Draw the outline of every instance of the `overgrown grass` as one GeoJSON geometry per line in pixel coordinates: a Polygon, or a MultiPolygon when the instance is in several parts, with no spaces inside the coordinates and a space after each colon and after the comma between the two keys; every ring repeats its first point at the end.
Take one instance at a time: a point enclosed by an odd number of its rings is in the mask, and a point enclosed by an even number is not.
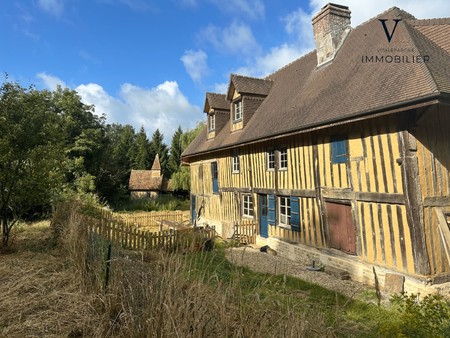
{"type": "Polygon", "coordinates": [[[0,336],[146,337],[349,337],[448,336],[449,302],[434,297],[418,303],[416,297],[400,296],[394,299],[390,307],[379,307],[371,303],[350,299],[331,290],[288,276],[257,273],[246,268],[233,265],[225,257],[225,246],[219,245],[211,252],[162,251],[156,252],[130,252],[113,245],[108,284],[105,288],[108,243],[97,236],[87,236],[85,229],[86,220],[75,210],[76,206],[57,211],[52,226],[60,225],[56,243],[48,225],[17,227],[16,253],[0,256],[0,336]]]}
{"type": "Polygon", "coordinates": [[[178,210],[189,210],[190,206],[189,203],[189,199],[183,197],[179,197],[171,195],[161,195],[155,199],[132,199],[124,201],[119,204],[113,206],[114,210],[119,212],[136,211],[163,211],[167,210],[171,211],[178,210]]]}

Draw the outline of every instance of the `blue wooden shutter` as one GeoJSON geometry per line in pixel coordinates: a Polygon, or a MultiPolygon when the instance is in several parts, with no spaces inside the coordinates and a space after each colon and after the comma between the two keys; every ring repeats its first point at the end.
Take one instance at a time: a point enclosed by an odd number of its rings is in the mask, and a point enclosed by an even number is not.
{"type": "Polygon", "coordinates": [[[299,198],[297,197],[290,197],[291,217],[291,227],[292,231],[300,232],[300,224],[299,205],[299,198]]]}
{"type": "Polygon", "coordinates": [[[212,173],[212,177],[213,183],[212,181],[213,189],[213,193],[218,193],[219,189],[218,182],[218,171],[217,162],[213,162],[211,167],[212,173]]]}
{"type": "Polygon", "coordinates": [[[331,139],[331,155],[332,163],[345,163],[347,160],[347,143],[345,138],[341,137],[335,137],[331,139]]]}
{"type": "Polygon", "coordinates": [[[275,196],[273,195],[267,195],[268,203],[268,223],[272,225],[275,225],[276,223],[276,215],[275,196]]]}

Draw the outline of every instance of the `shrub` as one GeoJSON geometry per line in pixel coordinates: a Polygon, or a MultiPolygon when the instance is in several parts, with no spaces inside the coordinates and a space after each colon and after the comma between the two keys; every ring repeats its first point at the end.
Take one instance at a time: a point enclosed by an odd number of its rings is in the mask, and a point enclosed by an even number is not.
{"type": "Polygon", "coordinates": [[[418,294],[409,294],[404,293],[392,296],[390,300],[391,306],[391,310],[386,318],[380,323],[380,333],[385,336],[431,337],[450,337],[450,302],[439,295],[427,295],[421,300],[418,294]]]}

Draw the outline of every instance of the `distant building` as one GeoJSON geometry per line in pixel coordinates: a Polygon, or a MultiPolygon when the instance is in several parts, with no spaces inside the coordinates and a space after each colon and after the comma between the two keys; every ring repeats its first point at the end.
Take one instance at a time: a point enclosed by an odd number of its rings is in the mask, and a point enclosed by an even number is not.
{"type": "Polygon", "coordinates": [[[129,184],[129,188],[130,194],[132,199],[153,198],[157,198],[160,193],[172,192],[173,190],[171,187],[170,180],[165,179],[163,176],[159,158],[159,155],[157,154],[153,163],[151,170],[132,170],[130,175],[129,184]]]}

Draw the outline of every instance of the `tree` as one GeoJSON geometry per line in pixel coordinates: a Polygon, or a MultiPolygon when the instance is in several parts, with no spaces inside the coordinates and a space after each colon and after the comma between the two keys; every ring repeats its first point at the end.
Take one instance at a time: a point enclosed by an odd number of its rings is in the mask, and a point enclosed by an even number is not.
{"type": "Polygon", "coordinates": [[[156,129],[152,136],[151,145],[151,162],[153,163],[154,159],[158,153],[161,166],[161,168],[165,177],[168,177],[167,166],[168,154],[168,150],[167,146],[163,141],[163,134],[160,133],[159,129],[156,129]]]}
{"type": "Polygon", "coordinates": [[[167,168],[169,176],[171,176],[174,172],[178,171],[179,168],[181,164],[182,142],[182,138],[183,132],[180,126],[179,126],[177,130],[173,135],[170,150],[168,164],[167,168]]]}
{"type": "Polygon", "coordinates": [[[64,152],[62,134],[60,128],[60,117],[53,103],[52,93],[48,91],[39,91],[31,87],[26,89],[21,87],[16,83],[6,82],[0,87],[0,219],[2,230],[2,247],[7,247],[11,230],[17,221],[35,208],[51,202],[54,190],[61,187],[63,175],[60,165],[64,158],[64,152]]]}
{"type": "MultiPolygon", "coordinates": [[[[190,171],[188,167],[179,166],[178,170],[172,174],[172,185],[175,190],[179,190],[189,192],[190,190],[190,171]]],[[[192,129],[188,130],[182,134],[180,138],[181,142],[181,153],[186,149],[189,145],[200,133],[205,127],[205,122],[198,122],[196,126],[192,129]]],[[[181,159],[181,154],[180,155],[180,161],[181,159]]]]}
{"type": "Polygon", "coordinates": [[[133,164],[137,153],[135,141],[136,135],[133,127],[130,125],[111,124],[106,126],[105,137],[105,142],[101,157],[97,159],[100,163],[100,169],[96,179],[96,189],[99,195],[108,202],[114,204],[125,198],[127,194],[128,181],[133,164]]]}
{"type": "Polygon", "coordinates": [[[150,143],[147,137],[144,127],[142,126],[139,132],[136,136],[135,142],[136,154],[134,161],[133,169],[139,169],[143,170],[150,169],[151,164],[150,161],[150,143]]]}
{"type": "Polygon", "coordinates": [[[104,149],[105,141],[105,133],[104,116],[98,116],[94,114],[94,107],[83,103],[80,97],[76,91],[58,86],[57,90],[53,94],[53,108],[57,111],[61,118],[62,133],[65,138],[65,145],[67,157],[65,162],[67,179],[70,188],[80,192],[96,192],[95,182],[100,170],[101,163],[99,160],[104,149]]]}

